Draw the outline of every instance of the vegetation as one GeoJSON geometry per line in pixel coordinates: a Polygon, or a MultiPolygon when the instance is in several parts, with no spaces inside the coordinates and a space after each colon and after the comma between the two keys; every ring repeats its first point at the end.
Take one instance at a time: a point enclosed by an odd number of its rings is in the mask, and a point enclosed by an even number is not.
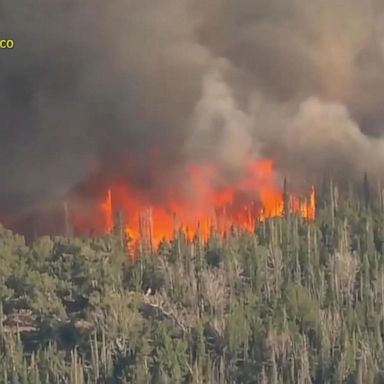
{"type": "Polygon", "coordinates": [[[346,383],[367,384],[384,382],[384,352],[383,345],[384,323],[384,212],[381,194],[375,197],[366,178],[361,193],[341,192],[329,182],[318,190],[318,215],[313,223],[292,214],[258,223],[255,233],[244,233],[235,229],[223,238],[214,232],[206,245],[197,237],[191,243],[179,232],[171,243],[164,242],[156,252],[141,250],[135,263],[130,262],[117,233],[102,238],[72,239],[44,237],[27,246],[22,237],[0,227],[0,383],[264,383],[318,383],[346,383]]]}

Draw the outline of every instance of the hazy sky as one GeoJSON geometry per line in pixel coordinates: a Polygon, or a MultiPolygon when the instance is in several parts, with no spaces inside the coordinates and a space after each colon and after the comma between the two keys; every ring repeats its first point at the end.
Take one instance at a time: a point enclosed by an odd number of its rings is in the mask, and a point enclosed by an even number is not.
{"type": "Polygon", "coordinates": [[[259,158],[272,157],[281,173],[297,179],[315,178],[330,170],[336,174],[360,175],[365,170],[382,176],[384,163],[383,123],[384,119],[384,2],[377,0],[155,0],[34,0],[4,0],[0,6],[0,37],[15,39],[16,45],[12,51],[0,50],[0,173],[2,184],[0,191],[0,211],[25,207],[61,197],[94,171],[104,180],[126,176],[138,183],[161,189],[163,184],[180,176],[182,165],[188,162],[218,162],[224,171],[240,172],[245,161],[251,156],[259,158]]]}

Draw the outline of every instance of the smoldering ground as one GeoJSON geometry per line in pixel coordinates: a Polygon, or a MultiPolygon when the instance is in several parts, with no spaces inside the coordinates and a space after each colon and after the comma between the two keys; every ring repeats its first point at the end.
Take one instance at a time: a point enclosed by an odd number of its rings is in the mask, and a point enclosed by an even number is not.
{"type": "Polygon", "coordinates": [[[380,105],[384,95],[384,3],[377,0],[312,0],[235,0],[154,1],[144,0],[55,0],[17,1],[5,0],[0,7],[0,36],[15,39],[15,50],[0,52],[0,174],[2,182],[0,190],[0,210],[4,217],[14,217],[33,208],[41,210],[60,200],[91,176],[103,185],[115,177],[126,177],[160,193],[164,186],[180,179],[183,164],[190,162],[215,162],[220,164],[224,175],[240,173],[247,157],[273,157],[280,173],[298,180],[314,179],[328,172],[359,178],[364,170],[382,177],[384,161],[383,127],[384,113],[380,105]]]}

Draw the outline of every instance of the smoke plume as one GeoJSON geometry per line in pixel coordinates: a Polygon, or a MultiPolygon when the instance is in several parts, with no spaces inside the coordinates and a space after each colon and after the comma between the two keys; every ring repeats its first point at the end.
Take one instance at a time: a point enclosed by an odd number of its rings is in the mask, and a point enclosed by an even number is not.
{"type": "Polygon", "coordinates": [[[381,104],[384,97],[384,2],[377,0],[256,0],[160,0],[156,1],[144,0],[34,0],[4,0],[0,6],[0,38],[15,39],[15,49],[0,51],[0,172],[2,183],[0,190],[0,218],[14,217],[32,209],[44,209],[74,190],[83,191],[89,183],[107,184],[111,178],[126,178],[161,195],[163,187],[181,176],[183,163],[213,161],[220,165],[224,176],[240,172],[248,157],[274,158],[278,171],[297,180],[313,180],[327,172],[359,177],[364,170],[381,177],[384,168],[383,111],[381,104]]]}

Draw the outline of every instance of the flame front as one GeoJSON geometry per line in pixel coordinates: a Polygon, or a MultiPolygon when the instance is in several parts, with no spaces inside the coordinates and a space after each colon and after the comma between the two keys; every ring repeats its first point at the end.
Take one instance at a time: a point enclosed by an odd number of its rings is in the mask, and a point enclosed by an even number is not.
{"type": "MultiPolygon", "coordinates": [[[[189,239],[197,233],[205,239],[209,237],[212,228],[223,234],[233,226],[252,231],[257,223],[271,217],[283,216],[285,208],[284,195],[277,179],[271,159],[262,161],[250,161],[243,177],[230,184],[212,186],[212,181],[218,172],[214,166],[190,166],[185,172],[187,186],[181,198],[171,187],[164,199],[158,199],[127,183],[115,183],[108,188],[106,198],[99,206],[100,214],[103,219],[103,231],[108,232],[112,231],[114,225],[113,214],[113,207],[122,211],[126,225],[125,230],[127,235],[134,244],[145,238],[150,242],[150,246],[157,247],[163,239],[170,240],[174,235],[176,230],[182,229],[189,239]]],[[[313,187],[308,197],[303,199],[293,196],[288,197],[291,212],[310,220],[315,219],[315,193],[313,187]]]]}

